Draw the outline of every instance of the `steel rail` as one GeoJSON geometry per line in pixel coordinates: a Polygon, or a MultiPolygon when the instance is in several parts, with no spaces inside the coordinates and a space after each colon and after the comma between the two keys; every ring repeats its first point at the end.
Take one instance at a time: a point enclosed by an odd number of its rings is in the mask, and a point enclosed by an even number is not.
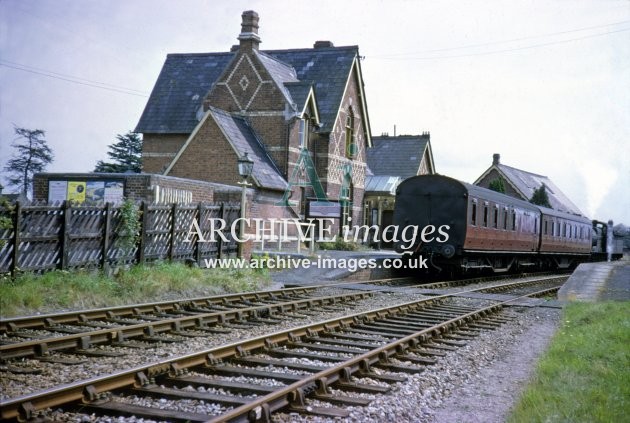
{"type": "MultiPolygon", "coordinates": [[[[211,366],[219,360],[244,355],[267,346],[286,342],[290,340],[345,328],[351,324],[392,314],[401,313],[424,306],[433,304],[452,296],[452,294],[445,294],[432,297],[345,316],[285,330],[176,357],[135,367],[109,375],[96,377],[14,398],[0,401],[0,416],[4,419],[28,419],[34,417],[38,411],[76,401],[90,402],[98,399],[101,394],[112,390],[133,386],[141,386],[145,379],[169,373],[176,374],[182,370],[197,366],[211,366]]],[[[439,329],[429,328],[403,338],[407,342],[422,335],[437,331],[447,323],[454,324],[450,320],[439,325],[439,329]]],[[[483,309],[490,309],[533,294],[527,294],[483,309]]],[[[478,288],[464,292],[476,292],[478,288]]],[[[481,311],[477,310],[473,314],[481,311]]]]}
{"type": "Polygon", "coordinates": [[[272,316],[280,313],[297,311],[314,307],[318,305],[323,306],[338,304],[343,302],[370,297],[374,293],[367,291],[360,291],[352,293],[331,296],[311,298],[244,308],[178,317],[127,325],[123,325],[42,339],[37,339],[11,344],[0,345],[0,359],[5,360],[33,356],[41,356],[52,351],[75,349],[85,350],[94,345],[115,342],[121,342],[138,337],[189,329],[193,330],[197,329],[202,330],[207,329],[209,325],[226,323],[265,316],[272,316]]]}
{"type": "Polygon", "coordinates": [[[322,392],[326,391],[327,387],[359,371],[367,371],[373,365],[381,361],[386,361],[390,358],[416,347],[419,343],[427,341],[430,335],[438,335],[460,326],[470,321],[501,310],[503,306],[518,299],[547,292],[549,288],[538,292],[527,294],[464,314],[389,343],[381,346],[314,374],[307,376],[301,380],[264,396],[258,397],[248,403],[233,409],[219,416],[209,419],[206,423],[227,422],[248,422],[260,420],[271,421],[271,413],[287,406],[298,399],[303,398],[306,391],[318,390],[322,392]]]}
{"type": "MultiPolygon", "coordinates": [[[[139,337],[189,329],[205,329],[207,325],[217,324],[254,318],[279,312],[294,311],[311,306],[334,304],[336,298],[344,302],[357,298],[361,299],[379,290],[361,291],[365,295],[351,294],[346,294],[335,296],[319,297],[251,307],[242,307],[231,310],[220,311],[209,313],[200,313],[190,316],[167,318],[156,321],[125,325],[118,325],[100,329],[89,330],[78,333],[19,342],[4,345],[0,345],[0,360],[5,361],[12,359],[34,356],[42,356],[49,352],[73,349],[85,350],[94,345],[120,342],[139,337]]],[[[507,286],[515,286],[530,285],[537,281],[545,281],[564,277],[547,277],[532,281],[511,282],[484,288],[479,288],[478,291],[500,289],[507,286]]],[[[412,285],[404,288],[420,287],[423,285],[412,285]]],[[[133,316],[142,319],[142,316],[135,315],[133,316]]]]}
{"type": "Polygon", "coordinates": [[[347,282],[336,284],[326,284],[270,290],[266,290],[200,297],[177,300],[162,301],[128,305],[82,310],[7,318],[0,318],[0,333],[5,333],[22,329],[44,329],[48,326],[55,324],[70,324],[83,322],[91,320],[101,320],[111,318],[133,317],[142,314],[166,313],[184,310],[188,307],[206,307],[216,305],[225,305],[225,302],[246,301],[256,301],[309,293],[321,288],[347,284],[380,283],[410,278],[402,277],[400,278],[386,278],[374,280],[347,282]]]}

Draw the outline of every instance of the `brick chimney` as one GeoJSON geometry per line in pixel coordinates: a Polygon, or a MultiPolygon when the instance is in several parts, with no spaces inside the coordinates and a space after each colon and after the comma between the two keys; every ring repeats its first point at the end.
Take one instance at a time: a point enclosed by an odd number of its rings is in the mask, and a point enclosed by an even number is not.
{"type": "Polygon", "coordinates": [[[258,50],[261,41],[258,35],[258,29],[259,15],[254,11],[244,11],[242,15],[241,32],[237,38],[240,42],[239,51],[247,51],[258,50]]]}
{"type": "Polygon", "coordinates": [[[500,163],[500,154],[496,153],[494,154],[493,155],[493,160],[492,165],[499,165],[500,163]]]}

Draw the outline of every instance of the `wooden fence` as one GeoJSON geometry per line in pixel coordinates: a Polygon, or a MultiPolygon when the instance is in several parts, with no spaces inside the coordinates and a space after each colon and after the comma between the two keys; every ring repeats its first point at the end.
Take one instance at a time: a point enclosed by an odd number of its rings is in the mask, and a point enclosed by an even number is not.
{"type": "Polygon", "coordinates": [[[205,258],[222,258],[237,252],[237,242],[230,237],[229,230],[223,231],[229,242],[223,242],[219,236],[214,242],[209,242],[211,223],[210,219],[223,219],[228,229],[239,216],[241,206],[228,204],[164,205],[150,205],[144,202],[140,206],[140,232],[137,242],[131,243],[125,234],[121,208],[110,204],[102,206],[80,206],[65,202],[61,205],[22,205],[18,202],[10,209],[0,208],[0,215],[11,217],[13,224],[11,228],[0,230],[0,273],[15,274],[22,271],[43,272],[55,269],[106,268],[135,263],[145,263],[162,260],[195,262],[201,266],[205,258]],[[191,242],[184,242],[195,217],[206,242],[197,242],[197,237],[190,237],[191,242]]]}

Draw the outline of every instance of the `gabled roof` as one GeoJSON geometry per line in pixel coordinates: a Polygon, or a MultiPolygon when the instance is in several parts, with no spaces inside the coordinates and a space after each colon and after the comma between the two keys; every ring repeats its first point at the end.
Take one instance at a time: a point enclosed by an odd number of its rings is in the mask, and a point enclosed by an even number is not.
{"type": "Polygon", "coordinates": [[[252,177],[255,183],[260,187],[277,190],[284,190],[288,185],[281,173],[267,153],[265,149],[251,128],[244,119],[219,109],[210,107],[206,112],[201,120],[195,128],[167,168],[163,175],[167,175],[174,166],[195,136],[198,130],[208,119],[212,118],[216,123],[234,150],[237,157],[241,157],[246,153],[255,164],[252,170],[252,177]]]}
{"type": "MultiPolygon", "coordinates": [[[[225,53],[169,54],[163,67],[135,131],[145,133],[190,133],[198,122],[196,115],[201,106],[205,96],[238,52],[225,53]]],[[[281,89],[285,88],[284,82],[308,81],[313,84],[322,124],[321,132],[330,132],[340,106],[346,85],[358,54],[358,46],[346,46],[344,47],[323,47],[306,49],[274,50],[258,52],[259,58],[281,89]]]]}
{"type": "Polygon", "coordinates": [[[286,100],[291,104],[293,101],[289,92],[285,86],[286,83],[298,82],[295,70],[292,66],[282,62],[275,58],[257,50],[253,50],[259,59],[285,97],[286,100]]]}
{"type": "Polygon", "coordinates": [[[366,150],[368,166],[374,175],[391,176],[397,176],[404,179],[417,175],[419,170],[422,159],[427,149],[429,150],[430,166],[434,171],[432,154],[430,150],[430,138],[424,135],[412,136],[405,135],[396,137],[382,136],[372,136],[373,147],[366,150]]]}
{"type": "Polygon", "coordinates": [[[210,108],[209,111],[229,141],[236,151],[239,158],[247,152],[249,157],[255,164],[252,170],[252,176],[255,182],[261,187],[273,189],[284,190],[288,184],[254,133],[252,129],[243,118],[238,117],[216,108],[210,108]]]}
{"type": "Polygon", "coordinates": [[[496,163],[486,170],[475,182],[476,185],[495,168],[512,187],[526,201],[532,198],[535,189],[545,185],[551,206],[555,210],[561,211],[574,214],[584,215],[580,210],[548,177],[519,169],[499,163],[496,163]]]}

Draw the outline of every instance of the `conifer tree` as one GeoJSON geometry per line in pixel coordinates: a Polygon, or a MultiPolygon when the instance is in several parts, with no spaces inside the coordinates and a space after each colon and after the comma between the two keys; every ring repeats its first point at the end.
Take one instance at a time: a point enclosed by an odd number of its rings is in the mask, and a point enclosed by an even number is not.
{"type": "Polygon", "coordinates": [[[495,179],[490,182],[488,188],[491,190],[502,193],[505,193],[505,186],[503,180],[504,179],[500,177],[495,179]]]}
{"type": "Polygon", "coordinates": [[[142,142],[140,135],[131,131],[124,135],[119,134],[116,136],[118,142],[111,144],[107,153],[109,157],[114,162],[106,162],[99,160],[93,172],[102,173],[127,173],[125,172],[137,173],[141,173],[141,164],[142,142]]]}
{"type": "Polygon", "coordinates": [[[4,169],[8,174],[7,181],[10,186],[17,186],[26,197],[32,185],[34,174],[45,170],[46,166],[53,161],[54,156],[45,139],[45,131],[38,129],[33,130],[15,127],[15,133],[18,137],[12,145],[17,151],[7,162],[4,169]]]}
{"type": "Polygon", "coordinates": [[[549,208],[552,208],[549,199],[546,189],[544,184],[538,188],[534,190],[530,203],[538,205],[549,208]]]}

